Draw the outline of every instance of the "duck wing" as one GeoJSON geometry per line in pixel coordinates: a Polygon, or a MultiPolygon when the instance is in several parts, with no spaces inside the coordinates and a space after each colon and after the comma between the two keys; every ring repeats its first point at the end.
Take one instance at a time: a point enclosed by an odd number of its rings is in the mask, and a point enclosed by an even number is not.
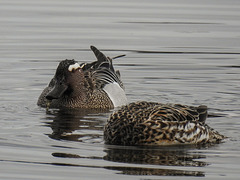
{"type": "Polygon", "coordinates": [[[169,121],[174,121],[178,122],[185,121],[197,121],[203,123],[205,123],[205,121],[207,117],[207,106],[202,105],[197,107],[178,104],[165,104],[154,102],[138,101],[140,102],[131,103],[127,106],[122,107],[118,112],[120,113],[124,113],[128,112],[128,113],[133,115],[137,117],[135,118],[141,121],[144,119],[154,120],[169,121]]]}
{"type": "Polygon", "coordinates": [[[149,119],[153,120],[172,121],[179,121],[177,122],[186,121],[194,121],[204,123],[207,117],[207,106],[202,105],[197,107],[190,106],[178,104],[160,104],[162,105],[157,105],[151,109],[151,112],[149,116],[149,119]]]}
{"type": "Polygon", "coordinates": [[[80,66],[83,70],[85,73],[86,78],[90,79],[93,81],[97,88],[103,88],[106,84],[115,83],[119,84],[119,85],[123,90],[124,88],[123,83],[122,83],[119,71],[115,71],[115,70],[112,63],[112,59],[108,57],[107,57],[100,51],[95,47],[91,45],[91,49],[94,53],[97,59],[98,60],[91,63],[89,63],[81,64],[80,66]]]}

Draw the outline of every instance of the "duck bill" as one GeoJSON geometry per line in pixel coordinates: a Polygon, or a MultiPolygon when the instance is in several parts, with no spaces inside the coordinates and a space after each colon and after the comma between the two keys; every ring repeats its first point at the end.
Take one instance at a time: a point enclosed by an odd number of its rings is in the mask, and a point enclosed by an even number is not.
{"type": "Polygon", "coordinates": [[[46,99],[51,100],[60,98],[66,90],[67,90],[68,86],[64,84],[60,84],[59,83],[55,84],[55,85],[51,91],[47,94],[46,99]]]}

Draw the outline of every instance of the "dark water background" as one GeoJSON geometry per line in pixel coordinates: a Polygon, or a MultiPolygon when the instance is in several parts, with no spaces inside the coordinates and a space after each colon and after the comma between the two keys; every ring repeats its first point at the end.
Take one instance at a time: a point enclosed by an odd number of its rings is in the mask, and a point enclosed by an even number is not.
{"type": "Polygon", "coordinates": [[[0,1],[0,137],[0,179],[30,179],[56,179],[60,180],[91,179],[221,179],[238,179],[240,174],[240,74],[240,1],[234,0],[191,1],[187,0],[112,1],[105,0],[101,1],[54,0],[50,1],[22,0],[0,1]],[[48,112],[44,109],[36,106],[37,98],[52,77],[60,60],[73,58],[81,62],[89,62],[95,59],[94,55],[89,49],[89,45],[94,45],[111,57],[122,54],[127,54],[124,58],[114,60],[115,68],[120,70],[125,87],[129,102],[139,100],[158,101],[166,103],[179,103],[191,105],[206,104],[209,108],[209,113],[219,116],[208,120],[208,124],[223,134],[229,137],[224,143],[209,147],[196,148],[192,147],[133,147],[111,146],[104,145],[103,138],[103,127],[110,112],[100,112],[64,111],[52,110],[48,112]]]}

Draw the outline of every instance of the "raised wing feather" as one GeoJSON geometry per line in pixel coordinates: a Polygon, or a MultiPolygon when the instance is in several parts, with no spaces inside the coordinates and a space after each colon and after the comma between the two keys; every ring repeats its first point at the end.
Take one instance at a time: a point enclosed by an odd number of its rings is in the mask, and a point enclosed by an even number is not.
{"type": "Polygon", "coordinates": [[[120,74],[119,71],[115,71],[112,63],[112,59],[108,57],[107,57],[100,51],[95,47],[93,46],[91,46],[91,48],[95,55],[97,59],[98,60],[91,63],[89,63],[81,64],[81,67],[85,73],[86,77],[86,78],[90,78],[91,80],[95,82],[97,88],[102,88],[107,84],[115,82],[118,83],[123,89],[123,84],[120,78],[120,74]]]}

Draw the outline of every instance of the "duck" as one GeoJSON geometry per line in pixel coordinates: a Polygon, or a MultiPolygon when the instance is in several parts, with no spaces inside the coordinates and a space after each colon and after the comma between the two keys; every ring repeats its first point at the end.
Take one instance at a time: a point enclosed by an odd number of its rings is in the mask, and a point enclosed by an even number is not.
{"type": "Polygon", "coordinates": [[[97,60],[90,63],[79,63],[73,59],[71,60],[67,59],[60,62],[57,68],[54,76],[51,80],[47,87],[43,90],[38,99],[37,104],[38,106],[50,108],[73,108],[96,109],[113,109],[111,108],[122,106],[127,104],[127,98],[125,92],[123,83],[120,76],[120,71],[114,69],[112,61],[113,58],[106,57],[103,53],[94,46],[90,46],[91,49],[96,56],[97,60]]]}
{"type": "Polygon", "coordinates": [[[201,105],[197,107],[178,104],[167,104],[155,102],[139,101],[138,102],[134,102],[127,105],[123,106],[111,114],[104,128],[104,138],[105,144],[114,145],[132,146],[153,145],[158,145],[162,146],[188,144],[192,145],[205,144],[211,144],[218,143],[226,137],[219,133],[205,123],[207,116],[207,106],[201,105]]]}

